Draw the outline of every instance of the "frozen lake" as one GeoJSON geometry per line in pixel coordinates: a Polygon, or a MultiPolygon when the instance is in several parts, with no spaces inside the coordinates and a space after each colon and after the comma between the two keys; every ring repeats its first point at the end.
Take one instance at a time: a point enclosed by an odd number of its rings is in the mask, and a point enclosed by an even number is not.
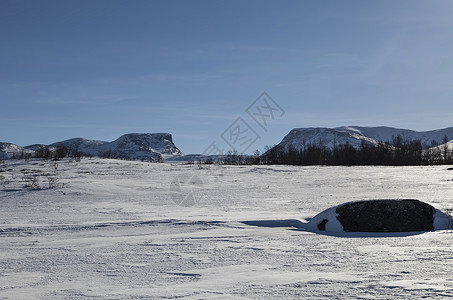
{"type": "Polygon", "coordinates": [[[347,238],[316,234],[288,226],[278,220],[296,219],[303,222],[329,207],[353,200],[384,199],[418,199],[444,211],[452,207],[453,173],[447,166],[423,167],[371,167],[217,166],[164,163],[158,164],[113,160],[83,159],[79,162],[66,160],[57,163],[38,161],[7,161],[0,165],[0,299],[317,299],[354,298],[359,299],[444,298],[453,296],[453,233],[446,231],[379,237],[347,238]],[[250,226],[240,222],[270,220],[275,227],[250,226]],[[49,184],[57,187],[48,189],[49,184]]]}

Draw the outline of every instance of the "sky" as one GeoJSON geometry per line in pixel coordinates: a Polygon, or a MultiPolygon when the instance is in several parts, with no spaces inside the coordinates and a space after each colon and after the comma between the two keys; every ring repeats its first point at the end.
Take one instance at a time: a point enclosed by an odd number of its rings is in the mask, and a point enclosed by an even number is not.
{"type": "Polygon", "coordinates": [[[249,0],[210,1],[73,0],[0,0],[0,140],[24,146],[37,143],[47,144],[75,137],[111,141],[126,133],[144,133],[167,132],[172,134],[174,143],[186,154],[204,152],[213,144],[225,151],[238,146],[232,142],[232,130],[247,130],[254,135],[244,152],[262,151],[266,145],[278,144],[291,129],[304,127],[371,126],[388,126],[423,131],[453,126],[453,1],[382,0],[336,1],[261,1],[249,0]]]}

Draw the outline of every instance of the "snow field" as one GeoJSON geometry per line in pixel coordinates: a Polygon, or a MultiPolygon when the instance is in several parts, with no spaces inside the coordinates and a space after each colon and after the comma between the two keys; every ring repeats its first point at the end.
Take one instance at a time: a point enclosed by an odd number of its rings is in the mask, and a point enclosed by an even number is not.
{"type": "Polygon", "coordinates": [[[150,163],[96,159],[84,159],[80,162],[58,161],[57,171],[48,161],[7,161],[0,165],[1,175],[9,180],[0,183],[0,299],[283,299],[359,299],[444,298],[453,296],[452,234],[447,230],[405,236],[369,237],[339,237],[316,234],[299,227],[321,211],[348,201],[372,199],[392,199],[415,198],[442,210],[452,207],[453,171],[448,171],[446,166],[424,167],[317,167],[267,166],[224,166],[220,168],[176,163],[150,163]],[[42,188],[34,190],[26,186],[27,176],[38,174],[42,188]],[[57,189],[46,188],[46,173],[57,172],[57,189]],[[195,205],[186,207],[177,205],[178,196],[192,195],[195,205]],[[242,223],[249,221],[267,222],[274,227],[253,226],[242,223]],[[201,180],[201,184],[191,185],[186,179],[195,176],[201,180]],[[179,190],[171,190],[176,178],[182,178],[179,190]]]}

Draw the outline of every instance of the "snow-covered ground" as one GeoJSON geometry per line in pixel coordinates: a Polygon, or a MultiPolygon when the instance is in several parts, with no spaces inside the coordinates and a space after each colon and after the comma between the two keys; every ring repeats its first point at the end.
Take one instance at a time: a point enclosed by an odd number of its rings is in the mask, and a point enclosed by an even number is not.
{"type": "Polygon", "coordinates": [[[95,159],[84,159],[80,162],[66,160],[56,163],[39,161],[6,161],[0,165],[0,299],[322,299],[371,299],[444,298],[453,296],[453,234],[447,230],[417,234],[396,234],[383,237],[339,237],[313,233],[297,227],[325,209],[348,201],[372,199],[418,199],[444,211],[452,207],[453,173],[447,166],[424,167],[308,167],[284,166],[213,166],[177,163],[151,163],[95,159]],[[48,189],[49,184],[57,188],[48,189]]]}

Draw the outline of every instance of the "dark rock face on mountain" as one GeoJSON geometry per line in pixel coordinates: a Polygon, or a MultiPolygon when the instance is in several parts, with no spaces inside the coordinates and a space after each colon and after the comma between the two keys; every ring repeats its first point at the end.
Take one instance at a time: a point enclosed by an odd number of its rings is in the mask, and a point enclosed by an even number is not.
{"type": "Polygon", "coordinates": [[[336,208],[337,218],[342,225],[345,232],[403,232],[430,231],[434,230],[433,222],[434,218],[435,208],[430,205],[417,200],[405,199],[407,200],[378,200],[362,201],[347,203],[336,208]]]}

